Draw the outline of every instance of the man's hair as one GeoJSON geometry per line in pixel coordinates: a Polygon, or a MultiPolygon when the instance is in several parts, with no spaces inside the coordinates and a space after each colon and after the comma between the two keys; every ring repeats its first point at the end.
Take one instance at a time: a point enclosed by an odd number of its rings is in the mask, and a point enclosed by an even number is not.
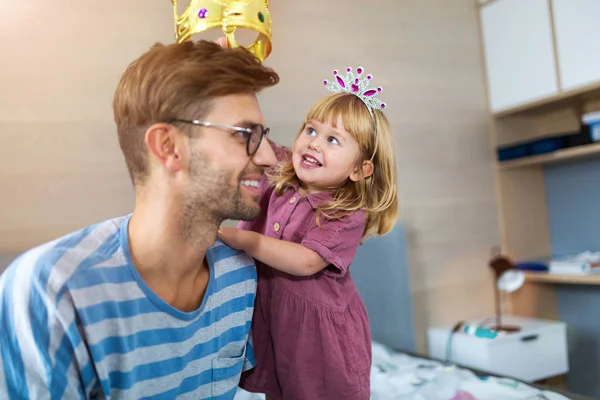
{"type": "Polygon", "coordinates": [[[148,173],[148,153],[144,142],[145,132],[153,123],[164,122],[171,118],[201,119],[210,112],[212,100],[218,97],[235,94],[256,93],[279,82],[279,77],[277,73],[261,64],[254,56],[243,48],[227,49],[216,43],[202,40],[197,42],[188,41],[183,43],[166,45],[157,43],[151,49],[129,65],[117,87],[113,103],[114,118],[117,126],[118,138],[130,176],[135,186],[143,185],[148,173]]]}

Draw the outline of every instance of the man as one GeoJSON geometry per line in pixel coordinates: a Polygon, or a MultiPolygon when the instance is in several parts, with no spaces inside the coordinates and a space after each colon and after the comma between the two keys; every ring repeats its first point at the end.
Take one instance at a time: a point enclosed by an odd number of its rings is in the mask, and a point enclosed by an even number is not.
{"type": "Polygon", "coordinates": [[[245,49],[225,49],[215,43],[205,41],[166,45],[157,45],[130,65],[118,85],[113,104],[119,142],[135,188],[134,213],[96,224],[23,253],[0,278],[0,399],[38,399],[87,398],[136,399],[146,398],[233,399],[241,373],[255,365],[249,332],[256,287],[256,275],[252,258],[215,241],[219,225],[226,219],[254,219],[259,211],[257,186],[265,168],[272,167],[277,160],[264,137],[267,133],[255,94],[279,82],[278,74],[262,65],[245,49]]]}

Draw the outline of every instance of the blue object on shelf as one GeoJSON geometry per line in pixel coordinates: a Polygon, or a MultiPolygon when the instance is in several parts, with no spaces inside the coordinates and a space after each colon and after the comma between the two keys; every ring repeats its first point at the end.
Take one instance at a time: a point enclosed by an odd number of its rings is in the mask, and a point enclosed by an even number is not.
{"type": "Polygon", "coordinates": [[[556,136],[543,138],[527,142],[523,142],[497,148],[497,158],[499,162],[507,161],[545,154],[572,147],[589,144],[595,141],[600,141],[600,120],[592,122],[589,126],[583,125],[578,131],[556,136]]]}
{"type": "Polygon", "coordinates": [[[498,148],[497,153],[497,157],[499,161],[505,161],[549,153],[562,149],[566,147],[566,136],[556,136],[558,137],[544,138],[530,142],[517,144],[498,148]]]}
{"type": "Polygon", "coordinates": [[[596,121],[589,124],[589,135],[592,142],[596,142],[600,141],[600,121],[596,121]]]}
{"type": "Polygon", "coordinates": [[[504,147],[497,150],[498,156],[498,161],[504,161],[516,159],[528,156],[529,155],[528,148],[527,144],[519,144],[521,145],[516,145],[504,147]]]}
{"type": "Polygon", "coordinates": [[[564,147],[563,145],[564,141],[564,137],[555,137],[551,138],[547,138],[538,140],[530,143],[530,155],[537,155],[544,154],[558,150],[564,147]]]}
{"type": "Polygon", "coordinates": [[[549,269],[548,265],[546,262],[538,261],[522,261],[520,262],[516,262],[515,265],[517,268],[526,271],[536,271],[547,272],[549,269]]]}

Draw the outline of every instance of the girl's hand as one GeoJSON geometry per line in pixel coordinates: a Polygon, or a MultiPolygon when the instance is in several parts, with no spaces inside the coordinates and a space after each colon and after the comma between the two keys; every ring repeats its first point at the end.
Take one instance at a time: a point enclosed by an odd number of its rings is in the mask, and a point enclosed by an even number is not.
{"type": "Polygon", "coordinates": [[[218,231],[218,238],[222,240],[226,244],[230,247],[237,250],[246,250],[251,244],[252,232],[247,231],[236,228],[226,227],[220,227],[218,231]]]}
{"type": "Polygon", "coordinates": [[[221,47],[225,48],[229,48],[229,46],[227,42],[227,38],[225,37],[220,37],[220,38],[216,40],[216,43],[220,45],[221,47]]]}

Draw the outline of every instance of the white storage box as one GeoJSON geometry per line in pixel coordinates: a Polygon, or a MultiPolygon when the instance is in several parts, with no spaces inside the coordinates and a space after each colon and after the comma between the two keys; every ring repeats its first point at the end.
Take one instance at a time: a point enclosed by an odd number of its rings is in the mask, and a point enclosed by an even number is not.
{"type": "MultiPolygon", "coordinates": [[[[447,354],[447,344],[451,344],[451,362],[470,368],[477,369],[487,373],[510,377],[526,382],[532,382],[568,373],[568,357],[566,333],[566,324],[559,321],[551,321],[527,318],[503,316],[502,325],[516,325],[521,327],[520,332],[510,333],[491,339],[478,337],[464,333],[462,329],[453,335],[451,343],[448,340],[452,326],[428,328],[428,339],[429,357],[440,360],[446,360],[447,354]]],[[[480,321],[471,321],[470,324],[476,324],[480,321]]]]}

